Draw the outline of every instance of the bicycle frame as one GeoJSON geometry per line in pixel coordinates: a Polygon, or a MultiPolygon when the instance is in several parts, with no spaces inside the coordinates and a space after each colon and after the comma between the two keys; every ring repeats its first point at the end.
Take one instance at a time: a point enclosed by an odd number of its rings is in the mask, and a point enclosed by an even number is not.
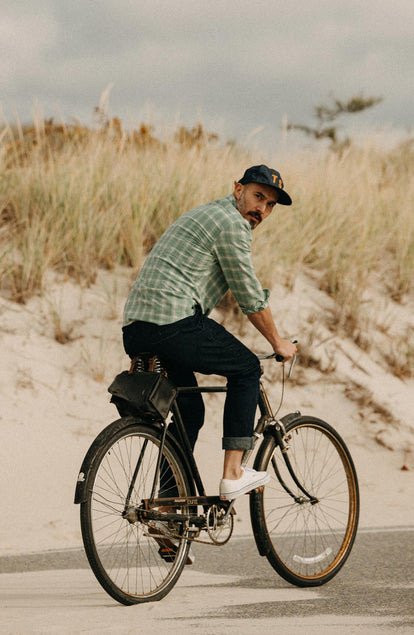
{"type": "MultiPolygon", "coordinates": [[[[184,425],[176,399],[173,403],[172,410],[180,442],[185,454],[198,495],[184,498],[180,497],[156,498],[155,495],[162,457],[162,452],[167,432],[167,424],[163,423],[163,432],[161,440],[156,469],[150,498],[143,501],[143,506],[146,512],[158,507],[173,507],[201,505],[206,509],[211,505],[219,505],[223,507],[230,507],[230,501],[221,500],[219,496],[207,496],[204,487],[184,425]]],[[[285,438],[286,434],[283,420],[287,421],[300,416],[300,412],[296,412],[277,420],[274,415],[268,397],[261,381],[260,386],[258,406],[260,411],[260,415],[253,433],[254,439],[254,448],[243,453],[242,466],[247,464],[259,439],[266,433],[272,434],[277,444],[280,448],[289,473],[296,484],[306,498],[296,496],[285,483],[276,465],[274,464],[275,473],[281,485],[295,502],[303,503],[307,500],[313,505],[319,500],[308,493],[297,478],[287,454],[288,444],[285,438]]],[[[197,386],[193,387],[178,387],[178,394],[205,393],[213,393],[227,392],[227,388],[222,386],[197,386]]],[[[183,515],[178,514],[152,511],[151,519],[183,520],[183,515]]],[[[132,492],[134,483],[130,483],[132,492]]],[[[129,505],[127,500],[126,509],[129,505]]]]}
{"type": "MultiPolygon", "coordinates": [[[[171,590],[185,566],[194,561],[189,547],[193,542],[220,547],[230,541],[234,528],[234,500],[222,500],[219,495],[207,497],[181,414],[176,394],[228,392],[224,386],[173,387],[161,394],[147,389],[148,375],[139,377],[140,373],[164,373],[161,363],[149,354],[144,359],[135,357],[129,373],[135,373],[133,391],[114,401],[121,417],[104,428],[90,446],[83,460],[76,484],[75,503],[81,503],[80,514],[82,536],[88,560],[99,583],[115,599],[125,605],[158,600],[171,590]],[[173,416],[174,433],[165,419],[167,412],[173,416]],[[166,396],[168,405],[162,410],[157,407],[166,396]],[[144,397],[135,400],[135,391],[144,397]]],[[[273,569],[287,581],[300,587],[324,584],[334,577],[348,558],[356,535],[359,511],[358,481],[351,456],[342,438],[330,424],[313,416],[304,416],[298,411],[279,417],[285,385],[285,366],[282,366],[281,402],[274,413],[261,380],[253,448],[243,453],[243,465],[254,459],[253,469],[270,474],[269,486],[258,487],[249,492],[250,520],[259,554],[266,557],[273,569]]],[[[169,385],[156,377],[157,384],[169,385]]],[[[273,356],[257,356],[264,359],[273,356]]]]}

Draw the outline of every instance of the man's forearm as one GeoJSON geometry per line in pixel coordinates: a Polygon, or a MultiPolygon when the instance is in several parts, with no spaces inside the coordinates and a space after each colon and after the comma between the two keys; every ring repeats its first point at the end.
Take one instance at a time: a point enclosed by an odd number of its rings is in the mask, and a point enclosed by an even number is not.
{"type": "Polygon", "coordinates": [[[292,343],[280,337],[273,319],[271,311],[267,306],[264,310],[257,312],[248,315],[248,318],[255,327],[270,343],[274,351],[282,356],[286,360],[292,358],[296,351],[296,346],[292,343]]]}
{"type": "Polygon", "coordinates": [[[269,342],[274,349],[282,338],[280,337],[273,319],[271,311],[268,305],[264,310],[257,312],[249,314],[248,318],[255,327],[269,342]]]}

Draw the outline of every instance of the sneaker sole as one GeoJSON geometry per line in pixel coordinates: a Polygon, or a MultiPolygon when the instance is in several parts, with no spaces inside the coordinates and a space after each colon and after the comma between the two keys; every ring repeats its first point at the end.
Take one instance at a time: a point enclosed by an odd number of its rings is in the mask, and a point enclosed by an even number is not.
{"type": "Polygon", "coordinates": [[[270,481],[270,475],[268,475],[253,485],[248,485],[244,487],[237,491],[231,492],[220,493],[220,500],[233,500],[241,495],[246,494],[266,484],[270,481]]]}

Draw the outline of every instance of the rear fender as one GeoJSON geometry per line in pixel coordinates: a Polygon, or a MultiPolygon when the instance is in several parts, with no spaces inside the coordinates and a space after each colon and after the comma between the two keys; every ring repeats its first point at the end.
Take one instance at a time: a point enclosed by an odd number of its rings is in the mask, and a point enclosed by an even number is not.
{"type": "MultiPolygon", "coordinates": [[[[90,475],[93,464],[94,458],[99,447],[105,444],[110,438],[121,430],[137,424],[146,425],[147,423],[144,419],[130,416],[128,416],[111,423],[105,428],[101,432],[95,439],[89,448],[83,460],[77,479],[74,500],[74,504],[80,504],[86,502],[88,489],[90,485],[90,475]]],[[[190,495],[195,497],[196,493],[193,476],[187,460],[176,440],[167,430],[167,438],[179,457],[185,469],[190,487],[190,495]]],[[[152,430],[157,425],[152,422],[151,423],[152,430]]],[[[160,429],[160,437],[161,435],[161,427],[160,429]]]]}
{"type": "Polygon", "coordinates": [[[80,504],[86,500],[86,493],[85,495],[87,479],[92,462],[98,448],[105,443],[106,443],[109,438],[123,428],[136,423],[136,419],[132,417],[124,417],[112,423],[102,430],[94,440],[88,450],[84,458],[77,478],[74,501],[75,504],[80,504]]]}

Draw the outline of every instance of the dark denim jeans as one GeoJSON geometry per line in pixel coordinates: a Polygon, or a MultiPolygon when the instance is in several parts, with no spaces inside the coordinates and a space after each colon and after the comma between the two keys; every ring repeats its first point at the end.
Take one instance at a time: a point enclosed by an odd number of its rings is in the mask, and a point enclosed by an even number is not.
{"type": "MultiPolygon", "coordinates": [[[[208,318],[197,308],[195,315],[183,319],[174,323],[160,326],[152,323],[137,321],[123,328],[123,337],[126,353],[131,357],[145,351],[156,353],[162,358],[169,377],[177,386],[193,386],[197,384],[194,372],[205,374],[217,374],[227,378],[227,390],[223,421],[223,449],[251,449],[253,445],[253,432],[255,413],[259,397],[260,364],[256,356],[236,338],[215,321],[208,318]]],[[[198,436],[198,433],[204,422],[204,404],[201,394],[179,395],[178,403],[189,439],[193,449],[198,436]]],[[[170,430],[174,433],[173,424],[170,430]]]]}

